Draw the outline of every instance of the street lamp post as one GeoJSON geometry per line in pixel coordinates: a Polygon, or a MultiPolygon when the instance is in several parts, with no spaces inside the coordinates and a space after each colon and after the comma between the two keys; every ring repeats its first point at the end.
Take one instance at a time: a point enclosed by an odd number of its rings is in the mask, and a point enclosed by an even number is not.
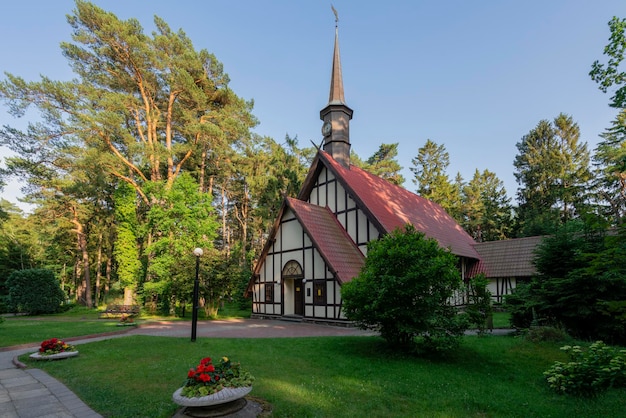
{"type": "Polygon", "coordinates": [[[194,284],[193,297],[192,323],[191,338],[191,342],[195,342],[196,340],[199,303],[199,268],[200,258],[203,254],[202,248],[194,248],[193,254],[196,258],[196,271],[194,284]]]}

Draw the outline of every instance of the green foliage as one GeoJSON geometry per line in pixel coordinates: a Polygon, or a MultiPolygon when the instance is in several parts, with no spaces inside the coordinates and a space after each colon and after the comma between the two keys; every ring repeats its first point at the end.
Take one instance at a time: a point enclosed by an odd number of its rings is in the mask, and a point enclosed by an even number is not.
{"type": "Polygon", "coordinates": [[[416,191],[421,196],[441,205],[448,213],[456,219],[460,221],[460,203],[461,199],[460,192],[461,184],[454,185],[450,180],[446,171],[449,164],[449,155],[444,145],[439,145],[429,139],[424,145],[418,149],[418,155],[412,159],[413,167],[409,168],[414,174],[413,182],[418,186],[416,191]]]}
{"type": "Polygon", "coordinates": [[[513,293],[506,298],[507,308],[511,312],[513,325],[519,328],[526,328],[532,325],[557,325],[562,324],[569,333],[576,337],[588,339],[600,339],[617,343],[626,342],[626,329],[624,325],[624,303],[626,299],[626,229],[622,227],[617,235],[610,234],[604,237],[602,233],[584,230],[584,225],[574,223],[570,223],[559,229],[555,235],[545,238],[537,251],[536,265],[539,274],[527,284],[519,284],[513,293]]]}
{"type": "Polygon", "coordinates": [[[53,313],[59,312],[66,297],[65,293],[61,289],[58,282],[51,271],[43,269],[28,269],[24,270],[14,271],[9,277],[7,281],[7,285],[9,292],[9,299],[8,297],[9,308],[14,312],[22,312],[32,314],[30,315],[53,313]]]}
{"type": "Polygon", "coordinates": [[[603,53],[609,58],[605,65],[596,60],[593,64],[589,76],[598,84],[600,90],[606,93],[610,89],[614,92],[609,105],[620,110],[612,124],[601,136],[603,140],[598,143],[594,157],[597,168],[594,185],[598,197],[601,213],[617,224],[622,224],[626,215],[626,114],[626,73],[623,67],[624,53],[626,49],[626,18],[619,18],[615,16],[609,21],[610,36],[609,42],[605,47],[603,53]]]}
{"type": "Polygon", "coordinates": [[[487,331],[488,325],[487,321],[491,318],[493,311],[491,300],[491,293],[487,288],[489,281],[484,274],[480,274],[470,279],[467,291],[468,295],[468,302],[465,311],[469,318],[469,324],[478,330],[479,335],[483,335],[487,331]]]}
{"type": "Polygon", "coordinates": [[[409,168],[414,174],[413,182],[418,185],[416,190],[419,195],[440,204],[476,241],[489,241],[503,239],[510,236],[512,225],[512,208],[502,181],[493,173],[488,170],[481,172],[477,169],[472,179],[466,184],[458,173],[452,183],[445,171],[449,165],[449,155],[444,145],[439,145],[428,139],[424,146],[418,149],[418,154],[412,161],[413,167],[409,168]]]}
{"type": "Polygon", "coordinates": [[[422,336],[421,346],[426,349],[438,351],[452,348],[458,345],[461,336],[466,328],[461,316],[457,314],[455,308],[449,305],[448,300],[461,286],[460,275],[456,267],[456,257],[448,251],[442,249],[434,239],[428,239],[411,225],[407,225],[403,230],[398,229],[376,241],[369,242],[366,261],[361,273],[350,282],[342,285],[342,298],[346,316],[364,327],[376,327],[390,344],[405,349],[415,349],[416,337],[422,336]]]}
{"type": "Polygon", "coordinates": [[[398,150],[397,151],[398,143],[388,144],[383,143],[375,153],[363,164],[360,167],[371,173],[383,178],[395,185],[402,186],[405,179],[400,173],[402,169],[397,160],[398,150]]]}
{"type": "Polygon", "coordinates": [[[481,174],[477,169],[473,177],[468,184],[464,185],[462,189],[463,204],[462,208],[463,216],[461,224],[466,231],[478,242],[504,239],[510,236],[512,225],[512,208],[502,181],[498,179],[496,175],[488,170],[484,170],[481,174]]]}
{"type": "Polygon", "coordinates": [[[556,326],[532,326],[524,335],[526,339],[534,343],[547,342],[563,342],[567,340],[571,339],[567,333],[563,328],[556,326]]]}
{"type": "Polygon", "coordinates": [[[606,93],[612,87],[618,87],[611,99],[610,106],[617,108],[625,108],[626,106],[626,72],[620,71],[626,49],[626,18],[619,18],[615,16],[608,23],[611,35],[610,34],[609,43],[605,47],[603,53],[609,57],[606,67],[597,60],[592,64],[592,69],[589,74],[594,82],[599,83],[599,89],[606,93]]]}
{"type": "Polygon", "coordinates": [[[530,327],[533,321],[533,309],[536,303],[531,296],[531,288],[529,283],[518,283],[509,295],[505,295],[504,302],[505,309],[510,313],[510,326],[520,329],[526,329],[530,327]]]}
{"type": "Polygon", "coordinates": [[[187,379],[181,391],[181,395],[187,397],[201,397],[213,394],[227,387],[233,388],[251,386],[254,381],[254,377],[246,370],[244,370],[239,362],[234,362],[230,359],[226,357],[222,357],[215,365],[210,357],[204,357],[195,368],[189,370],[187,379]]]}
{"type": "Polygon", "coordinates": [[[517,193],[519,206],[517,216],[519,236],[541,235],[551,233],[560,225],[584,213],[587,194],[586,184],[591,178],[589,167],[589,154],[586,143],[579,144],[580,131],[578,126],[569,115],[561,114],[552,121],[543,120],[517,143],[518,153],[515,158],[514,163],[516,180],[520,186],[517,193]]]}
{"type": "Polygon", "coordinates": [[[622,110],[612,122],[612,126],[600,135],[602,139],[598,144],[593,158],[596,169],[593,186],[598,198],[599,213],[613,224],[623,223],[626,212],[626,110],[622,110]]]}
{"type": "Polygon", "coordinates": [[[114,194],[115,210],[115,216],[117,232],[117,236],[114,248],[114,254],[117,264],[117,274],[122,288],[127,288],[134,292],[137,287],[141,277],[141,263],[138,245],[138,221],[135,209],[136,205],[136,194],[133,188],[126,183],[121,183],[116,190],[114,194]]]}
{"type": "MultiPolygon", "coordinates": [[[[208,248],[215,238],[216,224],[205,234],[210,197],[224,191],[224,236],[246,242],[250,235],[260,236],[266,228],[244,228],[252,217],[263,218],[255,224],[267,222],[263,215],[240,211],[242,207],[259,207],[259,191],[244,187],[234,193],[231,186],[261,181],[268,171],[265,166],[253,174],[239,169],[238,161],[250,138],[249,129],[257,123],[251,112],[253,103],[237,96],[228,86],[229,79],[221,63],[207,50],[196,50],[183,30],[174,31],[160,18],[155,16],[152,33],[146,33],[137,19],[123,20],[87,1],[78,0],[68,20],[72,39],[61,44],[61,50],[75,74],[71,81],[61,82],[42,76],[40,80],[30,82],[9,73],[0,82],[0,99],[11,115],[19,118],[33,115],[44,123],[32,119],[24,130],[7,127],[0,128],[0,141],[17,155],[7,163],[7,173],[28,181],[29,197],[45,208],[35,213],[40,224],[47,232],[56,227],[37,247],[46,249],[47,265],[54,264],[54,271],[73,271],[83,273],[74,284],[71,277],[63,285],[84,293],[91,289],[88,279],[94,273],[102,288],[115,289],[123,286],[126,298],[147,279],[149,284],[142,289],[149,299],[154,294],[167,297],[158,301],[173,304],[187,293],[189,250],[198,245],[208,248]],[[193,202],[198,196],[197,192],[189,193],[183,176],[191,176],[196,182],[194,187],[204,194],[202,205],[193,202]],[[77,239],[81,254],[76,255],[77,239]]],[[[283,176],[283,171],[276,170],[275,177],[290,187],[297,175],[283,176]]],[[[286,160],[272,149],[269,155],[277,161],[286,160]]],[[[260,161],[251,157],[248,166],[252,167],[260,161]]],[[[13,262],[27,258],[10,257],[13,262]]],[[[223,242],[224,249],[233,243],[223,242]]],[[[0,242],[0,259],[4,255],[0,242]]]]}
{"type": "Polygon", "coordinates": [[[212,240],[216,235],[217,227],[210,195],[200,192],[198,185],[189,174],[183,173],[176,180],[170,189],[166,189],[164,183],[152,183],[151,194],[159,197],[160,204],[152,205],[147,214],[148,225],[153,234],[153,242],[146,247],[146,253],[150,254],[150,263],[148,267],[148,280],[144,285],[144,295],[151,297],[158,295],[167,299],[173,294],[183,299],[189,293],[192,274],[191,269],[194,264],[192,252],[197,246],[209,250],[212,246],[212,240]]]}
{"type": "Polygon", "coordinates": [[[603,390],[613,387],[626,387],[626,350],[618,350],[608,346],[601,341],[596,341],[586,351],[579,346],[564,346],[560,348],[567,354],[569,361],[566,363],[557,361],[544,374],[551,389],[558,393],[579,396],[594,396],[603,390]]]}
{"type": "Polygon", "coordinates": [[[0,207],[4,212],[5,216],[0,223],[0,297],[8,295],[8,291],[5,285],[5,281],[13,271],[29,268],[39,267],[39,260],[41,253],[38,249],[38,244],[42,238],[39,234],[39,229],[34,223],[33,217],[26,217],[18,207],[4,199],[0,199],[0,207]]]}

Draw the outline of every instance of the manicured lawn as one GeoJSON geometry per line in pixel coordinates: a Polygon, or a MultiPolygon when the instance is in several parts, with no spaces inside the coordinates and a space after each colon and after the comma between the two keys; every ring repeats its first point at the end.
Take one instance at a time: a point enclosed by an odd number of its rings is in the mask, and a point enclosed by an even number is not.
{"type": "Polygon", "coordinates": [[[91,334],[112,332],[122,330],[117,326],[118,320],[114,319],[106,320],[59,317],[49,317],[8,317],[0,326],[0,347],[7,347],[17,345],[32,343],[39,343],[43,340],[56,337],[63,339],[71,337],[86,336],[91,334]]]}
{"type": "MultiPolygon", "coordinates": [[[[77,307],[65,313],[35,317],[23,316],[7,316],[0,326],[0,348],[24,344],[37,344],[44,340],[55,337],[63,339],[101,333],[121,331],[121,327],[117,326],[119,318],[107,318],[99,319],[100,310],[77,307]]],[[[250,316],[250,311],[239,310],[236,306],[227,304],[219,312],[219,319],[236,318],[245,318],[250,316]]],[[[189,308],[186,317],[165,317],[143,313],[135,322],[139,323],[156,320],[180,321],[191,321],[191,312],[189,308]]],[[[204,320],[204,313],[201,309],[199,318],[204,320]]]]}
{"type": "Polygon", "coordinates": [[[465,337],[461,350],[444,358],[418,358],[392,352],[379,337],[339,337],[260,339],[218,339],[202,338],[193,344],[186,338],[132,336],[80,345],[78,357],[60,361],[33,363],[24,355],[20,358],[32,366],[42,368],[65,383],[87,403],[102,415],[112,417],[171,417],[177,409],[170,396],[184,381],[187,371],[205,356],[215,357],[228,356],[250,370],[256,379],[251,395],[264,399],[272,405],[274,417],[583,417],[623,416],[626,390],[612,390],[594,399],[581,399],[556,395],[549,391],[541,374],[556,360],[565,360],[557,344],[535,344],[516,337],[465,337]]]}
{"type": "Polygon", "coordinates": [[[510,313],[506,312],[494,312],[493,315],[493,324],[494,328],[511,328],[510,319],[510,313]]]}

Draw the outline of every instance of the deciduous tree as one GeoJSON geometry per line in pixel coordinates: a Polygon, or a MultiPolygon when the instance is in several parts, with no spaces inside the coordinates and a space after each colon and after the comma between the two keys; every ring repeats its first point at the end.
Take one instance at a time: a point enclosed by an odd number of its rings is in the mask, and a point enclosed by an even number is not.
{"type": "Polygon", "coordinates": [[[378,240],[369,242],[366,261],[361,273],[350,282],[342,285],[342,298],[346,316],[363,326],[379,328],[384,339],[395,346],[412,349],[416,348],[417,337],[422,337],[421,343],[428,349],[437,350],[449,349],[456,346],[465,329],[466,324],[447,301],[462,285],[460,274],[456,266],[456,257],[447,250],[440,248],[436,240],[427,238],[412,226],[408,225],[402,230],[396,230],[378,240]]]}
{"type": "Polygon", "coordinates": [[[626,108],[626,72],[623,68],[624,55],[626,51],[626,18],[619,18],[615,16],[608,23],[611,35],[608,43],[604,49],[604,55],[608,56],[608,61],[604,64],[597,60],[592,64],[592,68],[589,74],[594,81],[599,84],[599,88],[604,92],[608,92],[610,88],[615,88],[611,101],[610,106],[620,109],[626,108]]]}

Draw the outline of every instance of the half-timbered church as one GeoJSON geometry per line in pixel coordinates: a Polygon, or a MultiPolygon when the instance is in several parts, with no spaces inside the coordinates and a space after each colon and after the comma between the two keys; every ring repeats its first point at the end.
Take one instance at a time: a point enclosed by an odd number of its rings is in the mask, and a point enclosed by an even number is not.
{"type": "Polygon", "coordinates": [[[296,318],[305,321],[346,322],[342,307],[341,286],[358,275],[366,257],[368,242],[409,223],[458,257],[461,274],[465,277],[468,271],[478,263],[479,256],[474,247],[475,242],[441,206],[350,164],[350,122],[354,111],[345,103],[337,29],[336,27],[330,86],[329,103],[319,112],[322,122],[323,148],[318,151],[297,198],[285,198],[248,286],[248,295],[252,297],[252,316],[266,318],[296,318]]]}

